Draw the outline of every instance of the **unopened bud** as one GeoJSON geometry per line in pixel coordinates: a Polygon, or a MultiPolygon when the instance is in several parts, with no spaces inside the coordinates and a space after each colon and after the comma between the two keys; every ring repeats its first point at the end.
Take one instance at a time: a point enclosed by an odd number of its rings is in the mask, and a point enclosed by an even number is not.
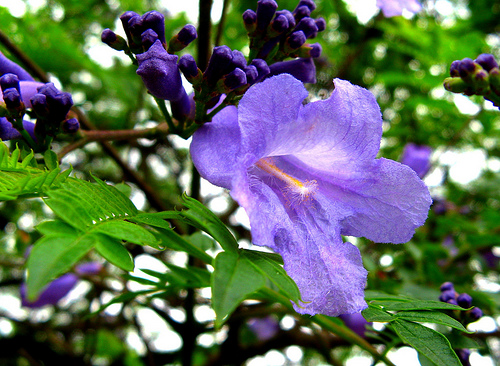
{"type": "Polygon", "coordinates": [[[128,49],[127,41],[122,37],[118,35],[114,32],[108,28],[103,30],[101,37],[102,42],[106,44],[110,47],[114,49],[119,51],[123,51],[128,49]]]}

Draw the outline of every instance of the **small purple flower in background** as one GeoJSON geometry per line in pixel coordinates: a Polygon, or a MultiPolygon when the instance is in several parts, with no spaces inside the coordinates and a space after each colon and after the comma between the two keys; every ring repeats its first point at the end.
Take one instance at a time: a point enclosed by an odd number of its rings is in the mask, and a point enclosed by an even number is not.
{"type": "Polygon", "coordinates": [[[404,9],[410,12],[415,13],[419,12],[423,8],[418,0],[377,0],[377,5],[382,11],[385,17],[391,17],[395,16],[402,15],[404,9]]]}
{"type": "Polygon", "coordinates": [[[20,288],[21,302],[23,306],[30,308],[39,308],[48,305],[54,305],[66,296],[77,284],[81,276],[90,276],[99,274],[103,267],[101,263],[95,262],[81,263],[75,267],[75,273],[68,273],[61,276],[51,282],[39,296],[35,301],[29,301],[26,297],[26,285],[24,282],[20,288]]]}
{"type": "Polygon", "coordinates": [[[240,101],[238,108],[231,106],[225,108],[194,134],[191,149],[193,162],[202,176],[214,184],[230,189],[232,197],[246,210],[250,218],[253,244],[269,247],[282,255],[287,273],[295,280],[301,292],[303,303],[295,308],[297,312],[305,314],[323,314],[334,316],[358,312],[365,308],[364,293],[367,272],[363,267],[360,252],[353,244],[342,241],[341,235],[363,236],[377,242],[403,243],[409,241],[417,228],[425,222],[431,201],[427,187],[408,166],[386,159],[375,159],[378,152],[382,133],[382,122],[380,109],[373,95],[367,90],[339,79],[335,79],[335,89],[329,99],[302,105],[308,93],[301,82],[286,73],[268,79],[251,87],[240,101]]]}
{"type": "Polygon", "coordinates": [[[247,324],[249,328],[255,335],[259,341],[264,342],[274,337],[280,330],[280,328],[278,320],[272,316],[268,316],[264,318],[253,318],[248,321],[247,324]]]}
{"type": "Polygon", "coordinates": [[[68,273],[52,281],[48,286],[39,296],[35,301],[31,302],[26,297],[26,284],[22,283],[20,290],[21,295],[22,305],[23,306],[31,308],[38,308],[42,307],[46,305],[54,305],[58,302],[64,297],[72,290],[79,280],[78,276],[72,273],[68,273]]]}
{"type": "Polygon", "coordinates": [[[345,325],[352,330],[361,337],[365,337],[365,333],[367,330],[367,326],[370,326],[372,323],[365,320],[361,313],[356,313],[352,314],[345,314],[339,315],[339,318],[343,320],[345,325]]]}
{"type": "Polygon", "coordinates": [[[415,171],[420,178],[422,178],[427,174],[431,167],[430,158],[432,154],[432,150],[430,147],[423,145],[417,145],[413,143],[408,143],[404,148],[403,153],[401,159],[401,163],[407,165],[415,171]]]}

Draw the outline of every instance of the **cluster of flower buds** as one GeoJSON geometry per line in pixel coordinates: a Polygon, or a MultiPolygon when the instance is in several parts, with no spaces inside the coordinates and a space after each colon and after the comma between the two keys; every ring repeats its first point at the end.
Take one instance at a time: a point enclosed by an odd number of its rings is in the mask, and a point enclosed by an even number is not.
{"type": "MultiPolygon", "coordinates": [[[[440,286],[441,294],[438,300],[468,309],[472,307],[472,297],[466,293],[459,294],[455,291],[453,283],[449,282],[445,282],[440,286]]],[[[481,309],[477,307],[473,307],[472,309],[456,314],[457,320],[465,325],[478,320],[484,315],[481,309]]],[[[457,349],[456,353],[463,365],[470,365],[469,358],[470,354],[470,350],[466,349],[457,349]]]]}
{"type": "Polygon", "coordinates": [[[474,60],[469,58],[453,61],[450,67],[450,77],[446,78],[444,82],[444,87],[449,91],[456,93],[462,93],[469,96],[474,95],[480,95],[489,100],[495,105],[500,108],[500,71],[499,66],[493,55],[489,54],[481,54],[474,60]]]}
{"type": "Polygon", "coordinates": [[[75,267],[75,273],[68,273],[63,275],[52,281],[38,297],[35,301],[29,301],[26,296],[27,287],[25,283],[22,284],[20,288],[21,302],[23,306],[30,308],[40,308],[44,306],[57,304],[62,299],[73,289],[82,277],[94,276],[99,274],[103,268],[102,264],[95,262],[81,263],[75,267]]]}
{"type": "Polygon", "coordinates": [[[274,0],[258,0],[256,12],[249,9],[243,13],[243,20],[250,39],[250,60],[257,58],[266,60],[270,66],[271,75],[276,75],[282,73],[289,73],[303,82],[315,83],[315,68],[312,59],[320,56],[322,50],[318,43],[312,44],[306,43],[307,39],[315,38],[319,32],[325,30],[327,24],[323,18],[314,19],[309,16],[316,6],[313,0],[300,0],[293,12],[286,10],[277,11],[278,5],[274,0]],[[282,61],[289,57],[299,59],[288,61],[282,61]]]}
{"type": "Polygon", "coordinates": [[[108,29],[103,30],[101,37],[102,41],[114,49],[126,52],[138,66],[137,73],[142,79],[144,84],[151,95],[160,100],[166,100],[170,101],[173,116],[181,122],[188,117],[192,108],[192,100],[188,97],[182,84],[178,63],[178,56],[173,54],[182,50],[197,38],[196,28],[192,25],[185,25],[167,44],[165,36],[165,20],[163,14],[157,11],[149,11],[142,16],[132,11],[127,11],[121,15],[120,19],[126,34],[127,40],[108,29]]]}
{"type": "Polygon", "coordinates": [[[46,84],[34,81],[28,73],[18,65],[7,59],[4,55],[0,53],[0,85],[2,92],[0,99],[0,139],[5,140],[25,138],[35,149],[35,145],[47,148],[52,138],[62,130],[65,133],[75,133],[79,128],[79,122],[74,118],[68,118],[68,113],[73,104],[71,94],[59,91],[51,82],[46,84]],[[31,109],[37,120],[36,125],[23,119],[27,109],[31,109]]]}
{"type": "Polygon", "coordinates": [[[195,120],[199,122],[204,122],[206,110],[213,107],[217,104],[222,94],[242,95],[249,86],[261,80],[270,73],[269,67],[265,61],[261,59],[255,59],[248,65],[246,59],[241,51],[232,50],[227,46],[219,46],[214,48],[206,69],[203,73],[199,68],[191,55],[185,55],[180,58],[178,66],[188,81],[192,84],[195,91],[195,99],[198,103],[196,113],[195,120]]]}
{"type": "MultiPolygon", "coordinates": [[[[439,300],[447,303],[460,306],[467,309],[472,306],[472,298],[469,294],[465,293],[458,294],[455,290],[453,283],[449,282],[445,282],[440,286],[441,294],[439,300]]],[[[465,318],[463,319],[464,323],[468,323],[473,322],[478,320],[482,317],[483,313],[481,309],[477,307],[474,307],[466,312],[465,313],[465,318]]]]}

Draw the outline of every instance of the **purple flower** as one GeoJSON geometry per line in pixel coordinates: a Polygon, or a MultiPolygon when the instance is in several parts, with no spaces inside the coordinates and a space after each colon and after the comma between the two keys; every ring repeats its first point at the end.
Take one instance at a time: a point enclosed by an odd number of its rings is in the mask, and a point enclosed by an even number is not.
{"type": "Polygon", "coordinates": [[[367,322],[361,313],[356,313],[352,314],[343,314],[338,317],[343,320],[346,326],[352,330],[357,334],[362,337],[364,337],[367,329],[366,327],[372,324],[371,322],[367,322]]]}
{"type": "Polygon", "coordinates": [[[34,80],[28,72],[14,62],[8,59],[4,54],[0,52],[0,76],[5,74],[8,73],[12,73],[17,75],[19,79],[19,80],[30,81],[34,81],[34,80]]]}
{"type": "Polygon", "coordinates": [[[140,75],[149,92],[155,97],[166,100],[178,100],[184,96],[184,90],[177,62],[178,56],[169,54],[158,39],[149,49],[148,51],[137,55],[139,66],[136,73],[140,75]]]}
{"type": "Polygon", "coordinates": [[[377,5],[382,11],[385,17],[391,17],[395,16],[402,15],[403,10],[407,10],[413,13],[419,12],[422,8],[420,2],[417,0],[377,0],[377,5]]]}
{"type": "Polygon", "coordinates": [[[427,174],[431,167],[430,158],[433,150],[429,147],[424,145],[417,145],[412,143],[408,143],[405,147],[402,154],[401,163],[407,165],[415,171],[420,178],[422,178],[427,174]]]}
{"type": "Polygon", "coordinates": [[[202,176],[214,184],[230,189],[232,197],[247,211],[250,219],[253,243],[271,248],[282,255],[287,273],[296,281],[304,303],[294,308],[300,313],[312,314],[321,313],[332,316],[358,312],[365,308],[364,293],[367,272],[363,267],[360,252],[354,245],[342,241],[341,235],[363,236],[377,242],[403,243],[409,241],[416,228],[424,224],[431,201],[427,187],[408,166],[386,159],[376,159],[382,135],[382,121],[379,107],[371,92],[336,78],[334,91],[329,99],[302,105],[308,94],[301,82],[289,75],[283,74],[268,79],[251,87],[240,101],[238,108],[231,106],[225,108],[194,134],[191,149],[193,162],[202,176]]]}
{"type": "Polygon", "coordinates": [[[287,73],[291,75],[304,83],[316,83],[316,70],[314,62],[311,58],[296,58],[298,59],[284,61],[275,63],[269,66],[270,72],[269,76],[272,76],[287,73]]]}
{"type": "MultiPolygon", "coordinates": [[[[40,82],[30,81],[20,81],[19,86],[20,84],[20,89],[21,97],[27,109],[32,107],[31,103],[31,99],[34,95],[38,93],[37,89],[45,84],[40,82]]],[[[3,102],[3,96],[4,95],[0,94],[0,102],[3,102]]]]}
{"type": "Polygon", "coordinates": [[[78,276],[72,273],[68,273],[58,278],[51,282],[35,301],[31,302],[26,297],[26,284],[22,283],[20,290],[21,295],[22,305],[23,306],[31,308],[38,308],[42,307],[46,305],[54,305],[71,291],[78,281],[78,276]]]}
{"type": "MultiPolygon", "coordinates": [[[[0,117],[0,138],[4,141],[15,139],[19,139],[22,138],[21,134],[18,130],[13,127],[12,123],[8,121],[6,117],[0,117]]],[[[32,138],[36,140],[35,134],[34,132],[35,124],[29,121],[23,120],[23,128],[30,134],[32,138]]]]}
{"type": "Polygon", "coordinates": [[[273,338],[280,330],[279,323],[277,319],[271,316],[269,316],[262,318],[253,318],[248,321],[247,324],[249,328],[255,335],[259,341],[264,342],[268,340],[273,338]]]}

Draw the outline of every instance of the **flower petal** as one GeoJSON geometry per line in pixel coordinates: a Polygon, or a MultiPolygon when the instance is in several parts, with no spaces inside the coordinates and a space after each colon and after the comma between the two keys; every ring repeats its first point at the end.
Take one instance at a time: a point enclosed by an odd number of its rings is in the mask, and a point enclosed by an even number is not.
{"type": "Polygon", "coordinates": [[[344,219],[342,223],[342,235],[363,236],[376,242],[403,243],[409,241],[413,235],[416,228],[422,225],[426,220],[429,208],[432,201],[428,189],[412,169],[405,165],[381,157],[369,166],[359,167],[357,173],[353,173],[350,178],[332,178],[331,181],[337,188],[330,187],[330,191],[321,191],[331,199],[341,202],[350,209],[353,214],[344,219]]]}
{"type": "Polygon", "coordinates": [[[247,185],[237,184],[231,193],[236,200],[245,208],[250,218],[253,243],[269,247],[283,256],[286,271],[298,285],[304,303],[294,308],[299,313],[313,315],[319,313],[335,316],[345,313],[358,312],[365,308],[364,293],[367,272],[363,267],[359,250],[351,244],[342,242],[338,221],[322,208],[323,202],[314,200],[295,206],[284,204],[279,194],[270,186],[258,179],[252,177],[247,185]]]}
{"type": "Polygon", "coordinates": [[[193,162],[200,174],[202,176],[213,184],[226,188],[231,189],[236,164],[236,160],[239,156],[240,144],[240,130],[238,124],[238,113],[236,107],[232,106],[228,106],[221,111],[214,117],[212,122],[206,123],[194,134],[190,147],[190,151],[193,162]]]}

